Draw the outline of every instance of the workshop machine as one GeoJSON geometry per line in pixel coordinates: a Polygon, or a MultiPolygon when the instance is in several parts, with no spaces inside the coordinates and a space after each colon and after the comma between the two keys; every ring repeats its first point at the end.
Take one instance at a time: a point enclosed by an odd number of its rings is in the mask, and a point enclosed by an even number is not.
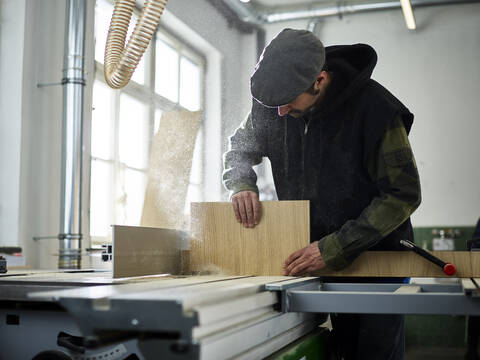
{"type": "Polygon", "coordinates": [[[200,276],[182,276],[162,275],[114,279],[108,271],[79,270],[71,271],[27,271],[13,270],[0,276],[0,359],[7,359],[250,359],[263,359],[306,334],[316,330],[327,318],[327,313],[451,314],[458,315],[480,315],[480,301],[477,288],[468,282],[457,279],[418,279],[411,284],[391,283],[356,283],[326,282],[321,278],[309,277],[297,278],[278,276],[265,277],[208,275],[200,276]]]}

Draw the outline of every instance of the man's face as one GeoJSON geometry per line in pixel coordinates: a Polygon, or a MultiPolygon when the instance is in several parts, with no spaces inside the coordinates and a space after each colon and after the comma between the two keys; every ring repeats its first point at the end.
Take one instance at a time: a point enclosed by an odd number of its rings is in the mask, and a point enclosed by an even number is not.
{"type": "Polygon", "coordinates": [[[312,92],[305,92],[301,94],[294,100],[288,104],[278,107],[278,115],[281,116],[289,115],[293,117],[298,118],[302,116],[315,105],[318,105],[323,99],[328,85],[327,76],[327,72],[322,72],[315,83],[312,92]]]}
{"type": "Polygon", "coordinates": [[[278,107],[278,116],[284,116],[288,114],[296,118],[303,116],[316,102],[319,94],[319,90],[313,94],[305,92],[300,95],[293,101],[286,105],[278,107]]]}

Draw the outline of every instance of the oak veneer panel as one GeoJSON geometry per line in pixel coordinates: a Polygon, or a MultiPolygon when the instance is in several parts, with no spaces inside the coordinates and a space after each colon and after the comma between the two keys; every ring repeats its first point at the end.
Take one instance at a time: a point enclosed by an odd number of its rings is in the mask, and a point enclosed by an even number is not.
{"type": "Polygon", "coordinates": [[[181,272],[181,262],[180,245],[183,239],[187,236],[185,232],[167,229],[163,229],[146,227],[124,226],[114,225],[112,230],[113,254],[113,278],[117,278],[160,274],[164,273],[177,274],[181,272]]]}
{"type": "MultiPolygon", "coordinates": [[[[345,276],[378,277],[447,277],[440,268],[417,254],[409,251],[394,252],[382,251],[368,251],[363,253],[346,268],[340,271],[333,271],[328,269],[324,269],[314,274],[317,276],[345,276]]],[[[445,262],[453,263],[456,266],[457,272],[453,277],[467,278],[480,276],[480,253],[461,251],[431,251],[432,254],[445,262]]]]}
{"type": "MultiPolygon", "coordinates": [[[[477,274],[470,277],[480,277],[480,251],[471,251],[471,265],[473,273],[477,274]]],[[[480,285],[480,284],[476,283],[479,285],[480,285]]]]}
{"type": "Polygon", "coordinates": [[[282,275],[282,264],[291,253],[310,244],[309,201],[266,201],[261,203],[262,209],[262,217],[260,223],[254,228],[244,228],[242,224],[236,222],[231,202],[191,203],[190,270],[195,272],[210,268],[216,269],[226,274],[239,275],[282,275]]]}
{"type": "Polygon", "coordinates": [[[155,227],[159,228],[188,230],[188,220],[184,213],[185,202],[189,183],[194,148],[200,122],[201,112],[177,111],[163,113],[160,122],[158,131],[153,140],[152,145],[145,198],[141,222],[141,226],[155,227]]]}

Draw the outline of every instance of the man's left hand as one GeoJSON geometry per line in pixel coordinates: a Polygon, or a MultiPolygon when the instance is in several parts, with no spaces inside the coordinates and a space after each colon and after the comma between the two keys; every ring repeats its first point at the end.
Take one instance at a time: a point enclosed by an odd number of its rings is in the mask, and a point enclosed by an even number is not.
{"type": "Polygon", "coordinates": [[[318,246],[318,240],[309,245],[291,254],[285,262],[283,266],[283,275],[290,276],[302,275],[308,273],[319,270],[327,266],[323,259],[318,246]]]}

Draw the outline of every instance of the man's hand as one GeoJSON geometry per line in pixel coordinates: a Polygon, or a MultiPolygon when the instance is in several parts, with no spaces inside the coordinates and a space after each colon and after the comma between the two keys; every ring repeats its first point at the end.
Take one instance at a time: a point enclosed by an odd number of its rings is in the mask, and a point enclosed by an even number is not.
{"type": "Polygon", "coordinates": [[[322,269],[326,266],[318,247],[318,240],[309,245],[291,254],[285,262],[283,266],[283,275],[290,276],[302,275],[308,273],[322,269]]]}
{"type": "Polygon", "coordinates": [[[257,193],[253,191],[241,191],[232,196],[232,203],[235,215],[238,222],[243,224],[244,227],[249,228],[254,228],[260,222],[261,214],[261,207],[259,199],[257,193]]]}

